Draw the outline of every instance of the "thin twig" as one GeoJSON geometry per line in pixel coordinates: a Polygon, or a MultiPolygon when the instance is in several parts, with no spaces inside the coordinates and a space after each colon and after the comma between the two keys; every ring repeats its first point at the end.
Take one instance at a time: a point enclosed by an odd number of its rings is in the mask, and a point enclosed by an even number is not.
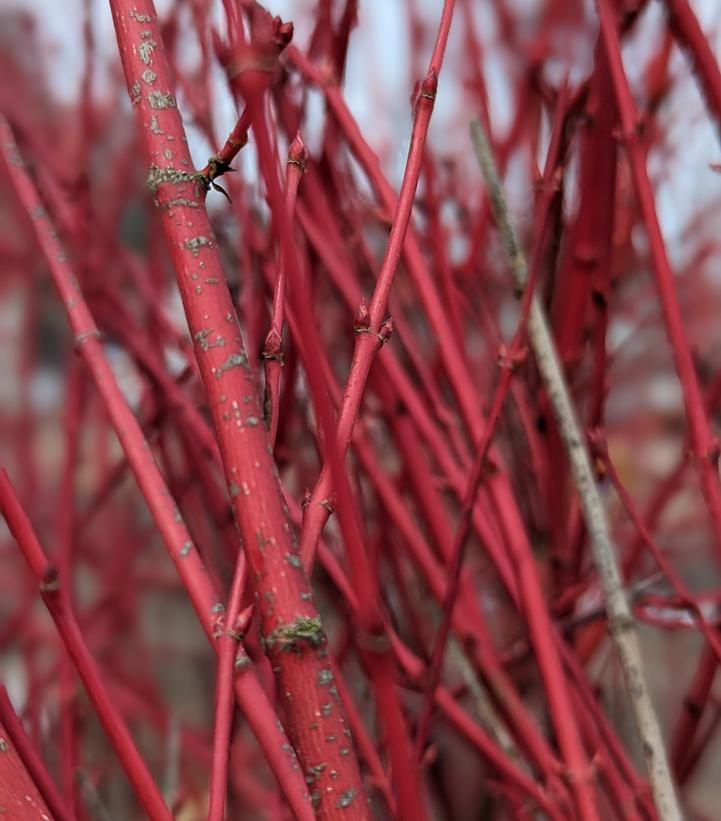
{"type": "Polygon", "coordinates": [[[217,671],[213,748],[213,754],[208,821],[220,821],[224,818],[227,789],[227,777],[231,742],[233,710],[234,706],[232,694],[235,669],[248,664],[249,660],[239,641],[249,622],[252,607],[241,617],[239,613],[246,580],[246,567],[245,554],[239,553],[228,602],[226,627],[219,639],[219,659],[217,671]]]}
{"type": "MultiPolygon", "coordinates": [[[[0,151],[19,199],[32,219],[33,228],[68,316],[79,354],[85,362],[103,401],[131,468],[207,637],[217,653],[216,631],[222,624],[222,610],[217,607],[219,600],[204,564],[144,438],[140,427],[119,388],[104,352],[98,329],[40,197],[24,166],[7,121],[0,117],[0,151]]],[[[295,758],[285,750],[286,737],[253,671],[248,669],[234,681],[236,696],[296,816],[310,818],[312,810],[307,799],[306,785],[297,770],[288,765],[295,758]]]]}
{"type": "MultiPolygon", "coordinates": [[[[22,762],[29,775],[56,821],[75,821],[76,817],[72,810],[65,802],[48,772],[43,761],[32,742],[26,733],[21,720],[14,710],[5,686],[0,685],[0,725],[14,747],[18,757],[22,762]]],[[[1,740],[6,744],[5,738],[1,740]]]]}
{"type": "MultiPolygon", "coordinates": [[[[278,263],[277,274],[273,289],[273,304],[270,328],[266,337],[263,351],[265,382],[264,412],[271,446],[275,445],[278,424],[280,399],[280,378],[283,361],[282,339],[286,294],[287,273],[283,247],[281,246],[278,263]]],[[[307,160],[307,151],[298,133],[289,148],[286,166],[285,204],[288,212],[288,218],[292,223],[300,180],[307,160]]]]}
{"type": "MultiPolygon", "coordinates": [[[[171,257],[223,464],[228,493],[258,599],[257,607],[265,651],[282,693],[290,739],[298,755],[319,818],[367,819],[361,776],[354,753],[343,755],[335,741],[345,730],[345,719],[335,691],[327,685],[327,639],[293,540],[264,426],[255,379],[204,202],[205,191],[193,171],[182,120],[173,94],[174,78],[152,0],[110,0],[118,45],[128,89],[137,116],[145,155],[152,165],[148,180],[171,257]],[[317,715],[317,727],[309,727],[308,715],[317,715]],[[325,766],[316,768],[320,756],[325,766]]],[[[253,6],[265,23],[258,41],[253,40],[248,51],[242,26],[231,32],[236,56],[256,54],[252,76],[266,66],[264,49],[275,49],[273,38],[283,26],[253,6]]],[[[255,129],[262,95],[262,88],[257,88],[250,117],[255,129]]]]}
{"type": "Polygon", "coordinates": [[[138,800],[151,820],[172,818],[152,775],[139,752],[123,718],[102,682],[97,665],[85,642],[70,605],[69,597],[59,573],[49,562],[4,470],[0,470],[0,508],[10,531],[37,580],[42,598],[56,625],[61,638],[84,685],[89,697],[134,790],[138,800]]]}
{"type": "MultiPolygon", "coordinates": [[[[590,539],[594,564],[599,575],[607,612],[609,632],[618,652],[644,753],[645,764],[659,814],[662,819],[682,819],[675,793],[659,723],[650,696],[635,623],[622,583],[614,552],[609,528],[602,500],[595,481],[587,448],[558,359],[546,316],[538,298],[533,295],[528,325],[528,336],[568,457],[590,539]]],[[[480,123],[476,121],[471,124],[471,136],[476,155],[484,175],[496,221],[509,257],[516,287],[523,288],[528,276],[526,261],[510,219],[490,145],[480,123]]]]}

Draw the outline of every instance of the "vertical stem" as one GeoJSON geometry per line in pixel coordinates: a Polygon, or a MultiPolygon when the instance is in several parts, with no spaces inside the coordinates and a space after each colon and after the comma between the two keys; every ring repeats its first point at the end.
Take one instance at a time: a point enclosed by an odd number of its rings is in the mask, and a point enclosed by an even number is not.
{"type": "MultiPolygon", "coordinates": [[[[616,561],[603,503],[595,481],[587,449],[563,375],[545,315],[539,300],[534,294],[528,326],[528,333],[539,371],[557,422],[559,432],[565,446],[590,538],[593,559],[600,580],[606,606],[610,632],[621,662],[638,732],[641,738],[647,773],[652,785],[658,811],[662,819],[671,821],[682,817],[678,806],[659,723],[650,697],[635,624],[623,587],[616,561]]],[[[524,288],[528,278],[526,262],[510,220],[491,150],[480,123],[474,122],[471,127],[472,139],[479,163],[483,171],[496,220],[511,263],[512,272],[517,287],[524,288]]]]}
{"type": "MultiPolygon", "coordinates": [[[[263,353],[265,378],[264,414],[269,432],[270,445],[274,447],[277,433],[280,399],[280,377],[283,361],[282,338],[286,297],[287,265],[285,258],[284,246],[281,246],[276,279],[273,290],[273,303],[270,329],[266,337],[263,353]]],[[[285,198],[285,204],[291,224],[297,198],[298,187],[307,159],[307,151],[298,134],[288,150],[285,198]]]]}
{"type": "MultiPolygon", "coordinates": [[[[154,6],[149,0],[110,0],[116,34],[129,94],[136,111],[144,148],[151,165],[148,179],[171,256],[219,446],[228,490],[257,596],[264,650],[273,666],[288,722],[289,733],[297,750],[319,818],[366,818],[367,812],[357,760],[350,747],[339,743],[349,733],[337,692],[328,679],[327,641],[288,522],[266,433],[257,390],[205,206],[203,178],[193,171],[182,122],[174,98],[170,69],[161,38],[154,6]]],[[[264,83],[263,64],[248,67],[248,75],[264,83]]],[[[275,34],[282,34],[280,23],[273,21],[275,34]]]]}
{"type": "MultiPolygon", "coordinates": [[[[359,334],[339,413],[337,434],[340,451],[344,454],[349,444],[373,360],[382,342],[381,329],[409,225],[422,162],[427,133],[437,93],[438,79],[454,9],[454,0],[445,0],[437,37],[428,72],[422,83],[416,103],[412,134],[402,183],[395,207],[389,240],[370,303],[363,321],[363,331],[359,334]]],[[[301,533],[301,551],[305,565],[311,568],[318,539],[327,518],[326,497],[330,494],[330,471],[325,467],[312,493],[301,533]]]]}
{"type": "Polygon", "coordinates": [[[246,577],[246,565],[244,553],[239,553],[226,612],[226,626],[219,640],[213,743],[213,750],[208,821],[223,821],[224,816],[227,790],[227,775],[230,752],[231,732],[233,713],[233,681],[236,666],[240,667],[247,660],[243,650],[236,656],[240,640],[249,620],[249,612],[242,621],[238,618],[246,577]]]}

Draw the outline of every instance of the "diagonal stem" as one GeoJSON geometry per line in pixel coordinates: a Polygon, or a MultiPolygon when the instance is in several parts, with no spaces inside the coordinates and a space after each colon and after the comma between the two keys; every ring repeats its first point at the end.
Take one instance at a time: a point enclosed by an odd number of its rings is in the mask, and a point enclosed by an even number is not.
{"type": "MultiPolygon", "coordinates": [[[[598,572],[606,606],[610,634],[618,652],[644,753],[645,764],[660,817],[665,820],[680,819],[681,815],[671,777],[660,727],[651,699],[642,660],[636,626],[622,584],[603,503],[593,473],[587,448],[561,368],[546,316],[538,298],[534,294],[528,324],[528,336],[566,451],[590,538],[593,561],[598,572]]],[[[515,283],[521,289],[528,279],[526,260],[511,222],[490,146],[480,123],[475,121],[470,128],[475,152],[484,175],[495,218],[508,254],[515,283]]]]}

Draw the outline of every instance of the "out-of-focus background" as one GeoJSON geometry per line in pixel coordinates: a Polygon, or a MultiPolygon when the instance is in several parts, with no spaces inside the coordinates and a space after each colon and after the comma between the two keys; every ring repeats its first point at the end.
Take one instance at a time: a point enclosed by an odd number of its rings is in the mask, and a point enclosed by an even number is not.
{"type": "MultiPolygon", "coordinates": [[[[121,203],[112,215],[128,247],[144,253],[147,241],[141,180],[129,161],[127,179],[107,175],[121,152],[133,152],[133,120],[122,80],[109,8],[102,0],[0,0],[0,109],[16,116],[27,139],[45,145],[61,176],[89,184],[89,233],[106,202],[121,203]],[[100,116],[83,121],[82,95],[89,95],[100,116]],[[77,154],[82,130],[92,127],[91,153],[77,154]],[[114,185],[127,186],[127,196],[115,198],[114,185]],[[88,36],[94,45],[87,64],[88,36]]],[[[4,183],[0,204],[0,461],[16,477],[21,498],[33,498],[34,521],[50,552],[56,547],[65,454],[66,383],[72,355],[67,323],[29,233],[11,202],[13,196],[4,183]]],[[[517,81],[532,68],[549,86],[580,83],[590,70],[598,31],[590,0],[553,29],[536,57],[544,14],[545,0],[507,0],[503,16],[491,0],[458,4],[429,133],[429,150],[457,188],[443,215],[451,263],[461,266],[473,245],[461,205],[478,208],[482,186],[468,137],[470,70],[465,30],[472,24],[481,43],[492,135],[499,143],[509,138],[518,113],[517,81]]],[[[708,386],[721,367],[721,143],[683,54],[673,46],[668,62],[667,87],[661,89],[648,161],[658,213],[700,379],[708,386]]],[[[682,395],[653,286],[646,235],[634,212],[620,213],[616,233],[624,236],[623,259],[618,259],[607,340],[610,361],[606,425],[611,453],[625,483],[643,511],[687,451],[682,395]]],[[[157,754],[156,740],[142,740],[162,764],[164,789],[176,796],[186,775],[202,797],[203,775],[184,772],[177,762],[183,744],[202,746],[213,711],[211,655],[168,566],[166,584],[141,597],[141,624],[148,656],[123,659],[127,687],[117,683],[118,702],[162,727],[167,747],[157,754]],[[151,667],[167,712],[153,718],[155,700],[132,687],[133,670],[151,667]]],[[[342,92],[394,188],[400,185],[410,134],[413,86],[424,74],[441,6],[440,0],[360,0],[342,92]],[[417,31],[409,26],[408,6],[414,6],[417,31]]],[[[120,454],[108,431],[97,436],[91,422],[80,432],[76,500],[89,559],[76,580],[77,596],[92,612],[86,624],[92,644],[93,620],[103,623],[104,644],[94,648],[105,665],[124,651],[127,626],[121,598],[98,598],[93,563],[130,536],[106,531],[101,519],[82,521],[97,493],[94,454],[100,448],[108,465],[120,454]]],[[[691,589],[704,598],[709,619],[720,622],[719,572],[696,473],[689,469],[654,525],[655,536],[691,589]]],[[[642,639],[655,699],[665,730],[671,733],[704,642],[685,612],[647,603],[642,639]]],[[[0,541],[0,675],[20,712],[55,673],[54,661],[32,647],[41,634],[15,639],[28,580],[4,529],[0,541]]],[[[636,20],[624,46],[625,66],[639,100],[648,106],[649,61],[656,59],[665,33],[664,4],[651,1],[636,20]]],[[[721,736],[715,732],[686,789],[698,818],[718,818],[721,736]]],[[[504,178],[513,216],[527,241],[535,187],[526,146],[511,146],[504,178]]],[[[119,480],[113,503],[126,507],[135,537],[147,547],[133,572],[167,561],[128,475],[119,480]]],[[[634,744],[619,671],[607,647],[590,664],[610,716],[630,745],[634,744]]],[[[191,24],[192,1],[156,3],[161,20],[175,14],[175,52],[179,67],[192,77],[203,57],[191,24]]],[[[94,817],[123,817],[124,798],[117,782],[83,772],[79,775],[94,817]]],[[[125,394],[138,414],[146,413],[143,385],[127,352],[110,343],[106,350],[125,394]]],[[[273,0],[266,8],[295,24],[294,42],[303,50],[312,32],[315,1],[273,0]]],[[[215,134],[223,138],[235,123],[237,109],[218,68],[209,109],[215,134]]],[[[321,92],[309,92],[302,132],[311,154],[320,150],[326,116],[321,92]]],[[[197,168],[217,149],[194,120],[182,87],[177,96],[197,168]]],[[[692,5],[717,55],[721,55],[721,22],[717,0],[695,0],[692,5]]],[[[261,200],[253,140],[234,163],[243,182],[261,200]]],[[[42,731],[57,723],[63,698],[30,717],[39,743],[48,745],[42,731]]],[[[632,540],[632,529],[612,491],[605,493],[619,543],[632,540]]],[[[508,337],[515,327],[517,308],[510,294],[496,301],[499,330],[508,337]]],[[[170,284],[165,293],[165,314],[184,330],[180,300],[170,284]]],[[[542,169],[550,131],[549,118],[542,118],[536,161],[542,169]]],[[[211,212],[226,229],[227,201],[216,195],[208,199],[211,212]]],[[[718,686],[703,731],[711,733],[721,718],[718,686]]],[[[100,731],[88,717],[87,750],[101,749],[100,731]]],[[[566,212],[574,213],[573,183],[578,173],[571,159],[566,212]]],[[[655,570],[648,561],[634,581],[653,583],[655,570]]],[[[469,334],[470,356],[480,355],[485,343],[469,334]]],[[[198,806],[189,801],[179,817],[200,817],[198,806]]],[[[220,2],[208,4],[221,30],[223,23],[220,2]]],[[[448,752],[463,770],[463,752],[449,744],[448,752]]],[[[177,373],[180,359],[169,349],[166,365],[177,373]]],[[[590,609],[600,602],[593,589],[581,603],[590,609]]],[[[58,749],[43,746],[49,761],[58,766],[58,749]]],[[[373,195],[359,172],[358,187],[369,199],[373,195]]],[[[620,187],[632,198],[627,167],[620,187]]],[[[86,263],[101,272],[104,262],[95,256],[86,263]]],[[[492,377],[479,374],[479,383],[490,391],[492,377]]],[[[90,398],[88,419],[102,412],[90,398]]],[[[582,394],[584,374],[575,387],[582,394]]]]}

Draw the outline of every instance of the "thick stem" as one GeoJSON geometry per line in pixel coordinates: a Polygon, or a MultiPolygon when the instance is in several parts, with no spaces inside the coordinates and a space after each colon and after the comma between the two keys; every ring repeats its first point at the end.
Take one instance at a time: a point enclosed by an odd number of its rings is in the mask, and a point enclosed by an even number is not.
{"type": "MultiPolygon", "coordinates": [[[[216,631],[221,628],[223,609],[185,524],[160,472],[138,423],[119,388],[104,352],[98,330],[44,207],[23,165],[8,124],[0,118],[0,145],[11,179],[24,208],[33,220],[33,227],[68,315],[78,352],[85,362],[103,401],[139,486],[207,637],[217,650],[216,631]]],[[[293,751],[286,752],[286,737],[256,677],[248,670],[236,679],[235,690],[238,701],[254,731],[291,807],[299,818],[312,817],[305,785],[297,770],[297,763],[293,751]]]]}
{"type": "MultiPolygon", "coordinates": [[[[292,537],[264,427],[259,399],[204,203],[204,187],[192,167],[181,120],[173,94],[170,73],[152,1],[110,0],[128,91],[138,116],[145,151],[151,163],[148,181],[171,253],[182,299],[217,437],[230,497],[256,592],[265,652],[273,665],[288,721],[289,731],[311,789],[317,813],[322,818],[364,818],[367,814],[356,757],[338,742],[348,734],[336,689],[327,686],[327,641],[292,537]]],[[[251,76],[264,81],[263,73],[248,69],[251,76]]]]}

